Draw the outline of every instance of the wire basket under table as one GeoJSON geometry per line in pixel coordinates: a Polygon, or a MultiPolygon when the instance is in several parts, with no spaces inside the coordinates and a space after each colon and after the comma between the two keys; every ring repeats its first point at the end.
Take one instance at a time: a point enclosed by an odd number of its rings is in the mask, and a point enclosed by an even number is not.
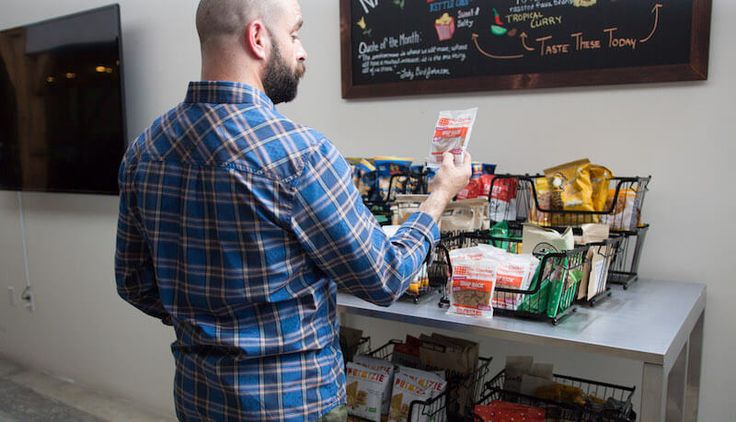
{"type": "MultiPolygon", "coordinates": [[[[565,422],[571,421],[596,422],[632,422],[636,420],[636,414],[633,410],[632,400],[635,388],[604,383],[578,378],[555,374],[553,382],[577,389],[579,393],[578,397],[592,397],[587,400],[579,399],[579,403],[567,403],[557,398],[541,398],[510,391],[504,389],[506,374],[505,369],[485,385],[486,389],[482,397],[477,404],[486,405],[494,401],[502,401],[521,404],[538,408],[544,409],[546,414],[546,421],[565,422]]],[[[476,417],[476,421],[482,420],[476,417]]]]}
{"type": "MultiPolygon", "coordinates": [[[[444,422],[448,420],[448,392],[446,391],[436,397],[426,401],[415,401],[411,403],[407,421],[422,420],[434,422],[444,422]]],[[[486,358],[480,357],[478,369],[473,374],[471,378],[466,381],[468,389],[472,392],[473,403],[477,402],[480,398],[486,384],[490,378],[490,364],[493,358],[486,358]]],[[[379,348],[367,354],[376,358],[392,361],[394,346],[403,343],[398,340],[391,340],[390,342],[379,348]]],[[[467,409],[468,414],[472,414],[472,409],[467,409]]]]}

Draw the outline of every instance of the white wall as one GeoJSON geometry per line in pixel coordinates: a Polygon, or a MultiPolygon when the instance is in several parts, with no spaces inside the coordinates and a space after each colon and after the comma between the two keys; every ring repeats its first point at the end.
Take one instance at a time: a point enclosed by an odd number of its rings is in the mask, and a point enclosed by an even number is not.
{"type": "MultiPolygon", "coordinates": [[[[647,277],[708,283],[709,288],[700,421],[736,420],[731,400],[736,396],[736,366],[733,362],[736,291],[728,256],[730,241],[736,234],[734,190],[730,178],[730,163],[736,152],[733,136],[736,131],[736,58],[729,22],[736,20],[736,2],[714,0],[710,78],[708,82],[639,86],[583,88],[350,101],[340,99],[338,6],[335,0],[302,0],[306,22],[302,37],[310,54],[308,72],[297,101],[283,108],[287,114],[326,133],[346,155],[392,154],[422,158],[427,152],[428,138],[438,110],[479,106],[481,111],[470,149],[476,159],[499,163],[503,172],[535,172],[554,164],[585,156],[623,175],[654,175],[646,206],[646,218],[654,225],[648,237],[641,272],[647,277]]],[[[0,352],[24,363],[138,400],[158,410],[171,412],[172,362],[167,345],[174,339],[170,331],[125,305],[115,294],[112,262],[116,213],[115,198],[62,195],[24,194],[31,276],[39,307],[34,315],[0,300],[0,352]]],[[[131,136],[144,128],[153,118],[183,98],[187,81],[198,76],[199,58],[193,23],[196,1],[166,0],[120,0],[123,18],[129,127],[131,136]]],[[[594,373],[605,380],[633,383],[640,369],[626,361],[603,362],[594,357],[484,340],[484,354],[531,353],[558,364],[566,372],[594,373]]],[[[0,290],[24,285],[19,219],[15,193],[1,193],[0,202],[0,290]]],[[[0,27],[4,28],[105,4],[96,0],[5,0],[0,8],[0,27]]],[[[353,317],[350,322],[368,328],[378,341],[420,329],[353,317]]]]}

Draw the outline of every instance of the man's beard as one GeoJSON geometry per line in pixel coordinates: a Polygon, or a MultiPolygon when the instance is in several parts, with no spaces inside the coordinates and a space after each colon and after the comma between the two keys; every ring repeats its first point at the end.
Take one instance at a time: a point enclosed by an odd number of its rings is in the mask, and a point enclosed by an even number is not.
{"type": "Polygon", "coordinates": [[[274,104],[278,104],[293,101],[297,94],[299,81],[305,72],[305,68],[303,64],[299,63],[297,69],[292,71],[284,59],[277,45],[274,42],[271,59],[268,62],[264,73],[263,84],[266,95],[271,99],[274,104]]]}

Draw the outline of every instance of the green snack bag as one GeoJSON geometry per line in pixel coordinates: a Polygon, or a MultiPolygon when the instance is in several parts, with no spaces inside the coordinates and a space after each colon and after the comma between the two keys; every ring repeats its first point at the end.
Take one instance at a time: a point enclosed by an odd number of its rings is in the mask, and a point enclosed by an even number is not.
{"type": "MultiPolygon", "coordinates": [[[[541,281],[540,289],[535,294],[527,295],[519,306],[518,311],[538,314],[546,312],[547,307],[550,283],[546,278],[541,281]]],[[[542,265],[538,265],[535,275],[530,286],[530,290],[534,290],[542,277],[541,270],[542,265]]]]}
{"type": "MultiPolygon", "coordinates": [[[[504,238],[504,239],[509,237],[509,226],[507,221],[503,221],[498,223],[497,223],[490,229],[490,233],[491,237],[496,238],[504,238]]],[[[503,249],[509,252],[509,242],[494,240],[492,242],[492,246],[503,249]]]]}
{"type": "MultiPolygon", "coordinates": [[[[571,270],[561,269],[560,274],[552,283],[549,301],[548,303],[547,314],[550,318],[556,317],[561,309],[567,309],[570,305],[577,289],[573,288],[578,285],[582,278],[582,271],[578,270],[571,270]]],[[[569,258],[564,258],[560,267],[565,268],[569,266],[569,258]]]]}

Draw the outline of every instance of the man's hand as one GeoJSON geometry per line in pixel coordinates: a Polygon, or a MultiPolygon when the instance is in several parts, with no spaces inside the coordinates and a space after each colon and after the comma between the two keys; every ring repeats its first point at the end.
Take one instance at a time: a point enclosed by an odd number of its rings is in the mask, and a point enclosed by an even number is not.
{"type": "Polygon", "coordinates": [[[438,222],[447,205],[462,189],[466,187],[472,174],[471,157],[469,153],[465,152],[464,163],[459,166],[455,165],[455,159],[452,153],[446,152],[443,157],[443,162],[437,174],[432,183],[432,192],[428,199],[420,206],[419,211],[426,213],[433,217],[437,223],[438,222]]]}

